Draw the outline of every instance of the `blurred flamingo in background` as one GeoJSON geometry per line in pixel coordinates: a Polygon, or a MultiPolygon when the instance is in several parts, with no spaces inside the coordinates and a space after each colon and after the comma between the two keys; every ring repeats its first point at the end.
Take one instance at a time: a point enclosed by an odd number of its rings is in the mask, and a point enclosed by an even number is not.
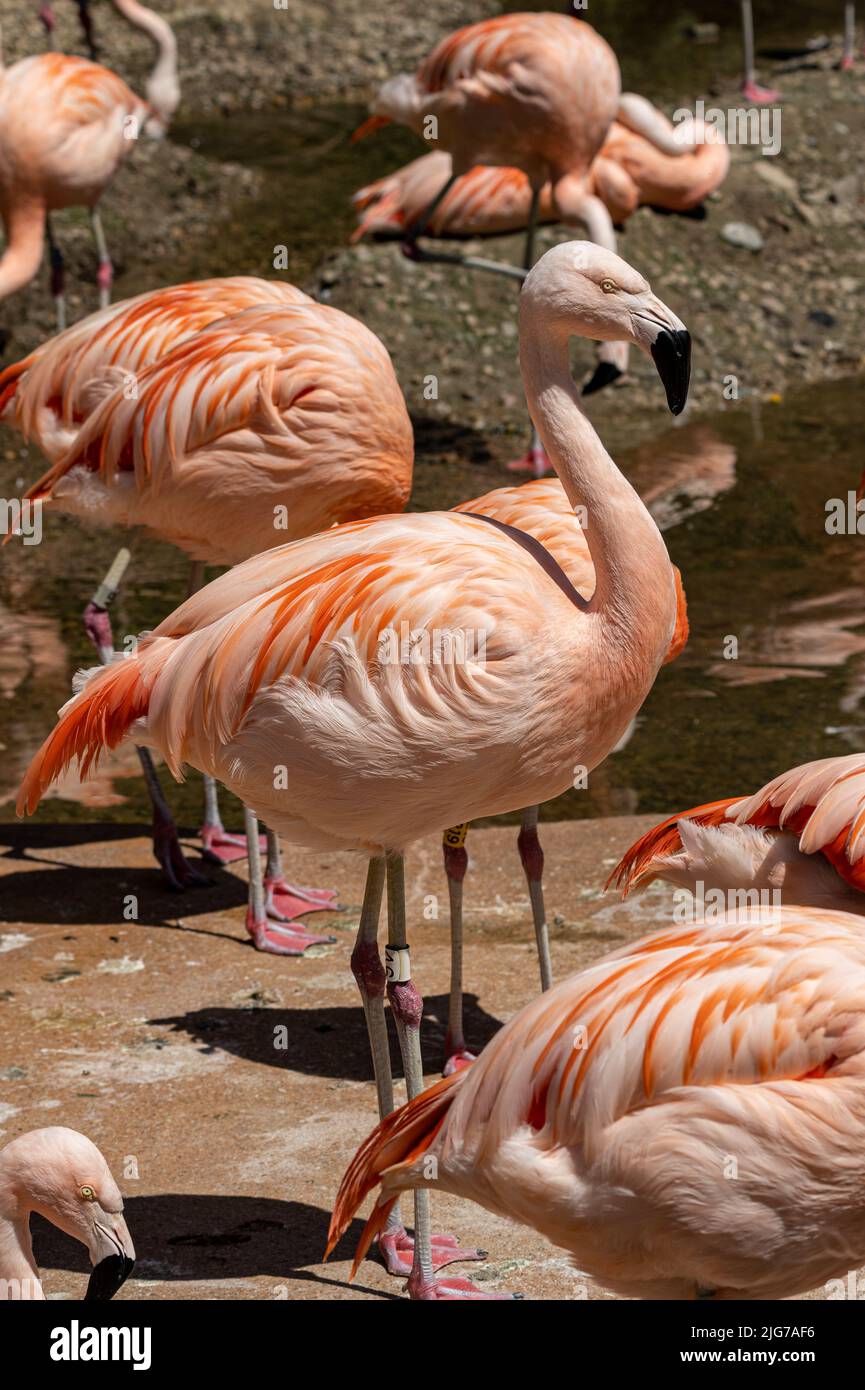
{"type": "MultiPolygon", "coordinates": [[[[439,43],[414,76],[404,73],[384,83],[373,104],[373,114],[356,135],[393,121],[407,126],[451,156],[451,169],[425,207],[404,230],[404,249],[415,258],[436,259],[420,251],[418,240],[456,180],[478,165],[518,169],[527,179],[530,191],[524,270],[533,264],[536,225],[542,189],[549,183],[552,208],[560,221],[583,223],[592,242],[615,251],[616,238],[609,210],[589,185],[590,169],[615,118],[674,156],[683,154],[695,141],[696,125],[682,126],[674,139],[651,104],[635,94],[621,95],[618,63],[612,49],[589,25],[573,16],[549,13],[513,13],[461,28],[439,43]]],[[[621,375],[623,351],[620,344],[603,344],[598,369],[585,391],[598,390],[621,375]]],[[[528,451],[510,467],[542,476],[550,467],[534,429],[528,451]]],[[[495,265],[461,257],[464,264],[490,270],[495,265]]]]}
{"type": "Polygon", "coordinates": [[[142,129],[163,131],[171,112],[151,106],[133,93],[111,70],[81,58],[49,53],[25,59],[0,71],[0,211],[6,236],[6,248],[0,263],[0,300],[33,281],[41,264],[47,227],[51,249],[52,287],[60,330],[66,325],[63,257],[51,231],[50,214],[65,207],[87,206],[99,258],[97,277],[101,307],[108,304],[113,273],[98,207],[99,200],[142,129]]]}
{"type": "Polygon", "coordinates": [[[785,902],[865,914],[865,753],[809,761],[778,776],[751,795],[728,797],[675,814],[644,834],[624,855],[608,880],[625,893],[659,878],[694,891],[699,883],[704,894],[711,890],[778,890],[785,902]]]}
{"type": "MultiPolygon", "coordinates": [[[[690,212],[721,185],[729,168],[729,151],[714,129],[706,128],[705,142],[684,156],[673,157],[658,149],[645,138],[615,121],[588,175],[589,190],[602,199],[616,225],[622,223],[644,204],[673,212],[690,212]]],[[[528,226],[532,194],[527,176],[518,169],[477,166],[454,182],[429,219],[428,232],[438,237],[469,237],[523,230],[528,226]]],[[[452,163],[446,151],[434,151],[359,190],[352,199],[358,212],[358,226],[351,240],[356,242],[365,235],[402,236],[429,204],[437,189],[450,179],[452,163]]],[[[545,184],[539,194],[538,221],[547,223],[556,219],[550,184],[545,184]]]]}
{"type": "MultiPolygon", "coordinates": [[[[410,1097],[421,1091],[421,999],[410,973],[404,891],[404,848],[427,833],[549,799],[571,785],[576,765],[591,769],[606,757],[645,698],[670,646],[679,607],[669,557],[657,527],[583,415],[568,363],[571,335],[634,342],[653,356],[674,414],[685,407],[690,369],[689,334],[638,273],[612,252],[585,242],[559,245],[530,272],[521,295],[521,363],[528,402],[572,507],[586,509],[591,521],[586,536],[596,579],[588,602],[538,540],[492,517],[445,512],[382,517],[343,526],[254,557],[191,597],[128,655],[87,680],[32,763],[19,794],[19,810],[32,809],[53,779],[76,758],[85,777],[99,752],[129,734],[159,749],[175,776],[187,762],[228,785],[270,825],[298,844],[359,850],[370,857],[367,886],[353,958],[370,1034],[380,1113],[393,1109],[393,1090],[384,1009],[385,971],[378,954],[378,923],[385,875],[388,882],[388,994],[395,1017],[410,1097]],[[388,654],[388,636],[462,634],[473,646],[463,661],[388,654]]],[[[433,1265],[467,1257],[448,1240],[434,1248],[424,1196],[417,1200],[410,1290],[414,1298],[478,1297],[466,1280],[435,1282],[433,1265]]],[[[136,468],[158,399],[158,383],[172,378],[178,350],[144,377],[141,434],[130,443],[136,468]]],[[[82,431],[71,459],[88,460],[87,435],[109,439],[113,453],[125,435],[103,422],[82,431]]],[[[187,422],[168,416],[158,426],[177,450],[187,422]]],[[[394,1268],[404,1272],[405,1232],[388,1230],[396,1245],[394,1268]]],[[[200,389],[203,404],[222,384],[212,376],[200,389]]],[[[194,350],[214,329],[190,341],[194,350]]]]}
{"type": "MultiPolygon", "coordinates": [[[[201,586],[204,564],[234,564],[293,537],[313,534],[341,521],[403,509],[411,487],[414,438],[402,395],[384,345],[362,324],[337,309],[317,304],[293,286],[242,278],[155,291],[80,324],[3,375],[0,402],[22,427],[38,430],[53,445],[76,425],[76,400],[88,411],[69,447],[27,496],[90,522],[139,526],[186,551],[194,560],[190,591],[201,586]],[[105,390],[136,368],[133,390],[105,390]],[[196,321],[208,315],[217,321],[187,337],[196,321]],[[223,318],[219,311],[244,302],[251,306],[223,318]],[[157,361],[141,367],[150,351],[162,352],[157,361]]],[[[273,924],[336,901],[334,894],[290,886],[283,878],[276,835],[268,831],[268,866],[261,884],[257,852],[252,854],[249,929],[257,948],[293,955],[320,941],[297,923],[285,930],[273,924]]],[[[200,877],[184,859],[171,815],[146,754],[144,769],[154,807],[154,850],[172,886],[180,888],[200,877]]],[[[208,777],[202,842],[208,855],[227,863],[246,854],[247,843],[223,830],[213,779],[208,777]]],[[[98,595],[84,613],[88,633],[105,661],[114,650],[106,595],[98,595]]]]}
{"type": "Polygon", "coordinates": [[[403,1191],[439,1190],[467,1199],[541,1233],[595,1280],[627,1299],[779,1299],[796,1296],[865,1262],[865,941],[859,920],[843,913],[786,907],[772,911],[732,914],[671,929],[668,925],[583,970],[511,1017],[470,1068],[445,1078],[384,1119],[349,1164],[337,1197],[326,1251],[332,1251],[368,1192],[380,1188],[355,1258],[354,1271],[403,1191]],[[730,1181],[729,1155],[736,1155],[735,1181],[730,1181]]]}
{"type": "MultiPolygon", "coordinates": [[[[156,63],[145,86],[147,98],[152,107],[161,113],[166,121],[173,115],[180,101],[180,92],[177,68],[177,44],[172,28],[163,17],[137,0],[111,0],[115,10],[133,26],[147,34],[156,49],[156,63]]],[[[100,56],[94,33],[89,0],[75,0],[90,59],[96,63],[100,56]]],[[[37,0],[37,10],[51,48],[55,47],[54,37],[56,22],[51,4],[44,0],[37,0]]]]}

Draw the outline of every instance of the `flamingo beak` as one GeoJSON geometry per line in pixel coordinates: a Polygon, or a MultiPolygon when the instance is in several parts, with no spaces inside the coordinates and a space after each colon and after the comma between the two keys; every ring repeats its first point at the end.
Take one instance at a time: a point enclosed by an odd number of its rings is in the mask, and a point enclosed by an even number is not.
{"type": "Polygon", "coordinates": [[[114,1296],[130,1275],[135,1263],[135,1251],[129,1231],[122,1216],[106,1212],[95,1203],[94,1210],[94,1236],[89,1248],[91,1260],[93,1267],[85,1297],[87,1301],[108,1301],[114,1296]]]}
{"type": "Polygon", "coordinates": [[[687,404],[690,376],[691,354],[691,338],[687,330],[662,328],[652,345],[650,351],[666,393],[669,408],[674,415],[679,415],[687,404]]]}

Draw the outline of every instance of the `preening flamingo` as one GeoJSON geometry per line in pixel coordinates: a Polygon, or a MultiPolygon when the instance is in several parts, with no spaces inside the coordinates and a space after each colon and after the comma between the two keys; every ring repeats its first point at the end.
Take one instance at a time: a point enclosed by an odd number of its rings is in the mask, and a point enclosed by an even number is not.
{"type": "Polygon", "coordinates": [[[809,761],[778,776],[751,795],[728,797],[673,815],[646,833],[628,850],[608,880],[625,893],[659,878],[689,889],[733,894],[758,890],[777,891],[785,904],[834,908],[865,915],[865,753],[809,761]]]}
{"type": "MultiPolygon", "coordinates": [[[[584,508],[596,587],[586,602],[541,543],[500,521],[452,512],[383,517],[345,526],[254,557],[195,594],[127,656],[89,678],[35,758],[21,787],[19,810],[33,809],[46,787],[76,756],[84,776],[103,747],[113,747],[128,733],[159,750],[176,776],[186,762],[227,784],[272,827],[298,844],[356,849],[371,857],[353,965],[367,1016],[381,1114],[392,1110],[393,1094],[384,1010],[385,972],[377,950],[378,922],[385,875],[388,882],[387,992],[394,1012],[410,1096],[421,1090],[420,1026],[423,1003],[410,975],[402,855],[413,839],[458,823],[542,802],[570,787],[576,766],[593,768],[608,754],[645,698],[669,647],[678,612],[670,558],[649,512],[610,458],[582,410],[568,363],[572,335],[633,342],[653,356],[674,414],[684,409],[688,385],[691,343],[683,324],[625,261],[595,244],[576,242],[554,247],[529,274],[521,296],[521,365],[529,407],[572,507],[584,508]],[[412,640],[409,660],[389,659],[390,637],[405,630],[430,640],[412,640]],[[446,636],[461,636],[464,659],[442,658],[446,636]]],[[[419,1195],[410,1289],[414,1297],[477,1296],[466,1280],[435,1282],[428,1205],[419,1195]]],[[[439,1258],[439,1262],[461,1258],[452,1246],[439,1258]]]]}
{"type": "MultiPolygon", "coordinates": [[[[27,495],[90,522],[142,527],[190,554],[195,562],[190,588],[200,587],[204,564],[232,564],[291,538],[315,533],[341,521],[403,509],[411,487],[414,438],[402,394],[385,347],[363,324],[334,308],[317,304],[293,286],[242,278],[155,291],[77,326],[3,374],[0,403],[22,428],[37,431],[52,447],[74,429],[79,412],[86,414],[69,448],[27,495]],[[134,372],[135,390],[104,390],[134,372]],[[245,303],[250,306],[223,318],[224,312],[245,303]],[[209,315],[210,326],[194,331],[209,315]]],[[[256,854],[250,864],[255,904],[248,923],[257,947],[293,954],[320,940],[295,923],[289,934],[267,924],[311,907],[334,905],[334,894],[298,890],[283,879],[276,838],[269,827],[266,881],[258,883],[256,854]]],[[[154,806],[154,851],[175,888],[197,878],[180,851],[176,829],[151,765],[144,767],[154,806]]],[[[207,778],[203,841],[207,854],[225,861],[245,855],[246,845],[223,830],[212,780],[207,778]]],[[[105,660],[113,647],[107,604],[103,599],[89,604],[84,616],[88,632],[105,660]]]]}
{"type": "MultiPolygon", "coordinates": [[[[177,68],[177,44],[172,28],[163,17],[137,0],[110,0],[116,11],[134,27],[145,33],[151,40],[156,51],[155,65],[145,85],[146,96],[151,106],[162,114],[166,122],[173,115],[180,101],[180,92],[177,68]]],[[[75,0],[90,59],[96,63],[100,55],[95,39],[89,0],[75,0]]],[[[36,0],[37,10],[45,31],[49,46],[54,49],[55,19],[51,5],[44,0],[36,0]]]]}
{"type": "Polygon", "coordinates": [[[86,1247],[93,1267],[85,1297],[92,1300],[110,1300],[130,1275],[135,1261],[135,1251],[123,1214],[123,1199],[106,1161],[97,1147],[86,1136],[65,1127],[50,1127],[25,1133],[0,1148],[0,1287],[4,1299],[42,1300],[45,1296],[33,1254],[29,1226],[30,1214],[35,1212],[86,1247]]]}
{"type": "MultiPolygon", "coordinates": [[[[598,156],[593,161],[588,178],[588,189],[603,200],[615,224],[621,224],[641,206],[649,205],[667,211],[686,212],[695,208],[724,181],[729,167],[729,151],[714,129],[706,128],[703,142],[684,156],[671,156],[620,123],[614,122],[598,156]]],[[[471,237],[526,229],[530,215],[532,194],[527,176],[517,169],[476,166],[457,180],[433,212],[427,229],[436,237],[471,237]]],[[[368,234],[402,236],[428,205],[438,188],[450,178],[452,164],[447,152],[438,149],[357,191],[352,200],[358,211],[358,226],[351,240],[356,241],[368,234]]],[[[539,191],[538,222],[551,222],[556,217],[549,182],[539,191]]]]}
{"type": "MultiPolygon", "coordinates": [[[[497,489],[454,508],[458,512],[480,514],[513,527],[537,540],[552,555],[575,588],[588,600],[594,590],[595,575],[587,539],[558,477],[497,489]]],[[[448,1027],[445,1048],[445,1074],[474,1058],[464,1037],[462,978],[463,923],[463,884],[468,866],[468,855],[465,846],[468,826],[449,827],[443,838],[443,857],[448,882],[451,948],[451,974],[448,1027]]],[[[517,843],[528,889],[539,961],[541,990],[551,988],[552,968],[543,887],[544,854],[538,836],[538,806],[525,808],[517,843]]],[[[677,614],[674,632],[663,665],[679,657],[688,640],[687,604],[679,570],[672,565],[677,601],[677,614]]]]}
{"type": "Polygon", "coordinates": [[[0,300],[29,284],[40,270],[47,228],[51,250],[52,286],[59,328],[64,329],[66,316],[63,257],[51,231],[50,214],[66,207],[87,206],[99,257],[97,277],[101,307],[109,302],[113,272],[97,203],[141,131],[161,132],[171,113],[141,99],[111,70],[81,58],[48,53],[26,59],[0,71],[0,210],[6,237],[6,249],[0,261],[0,300]]]}
{"type": "Polygon", "coordinates": [[[845,913],[791,907],[660,930],[590,966],[531,1003],[506,1023],[472,1067],[445,1078],[385,1119],[352,1159],[337,1197],[328,1245],[330,1253],[368,1191],[381,1187],[356,1256],[355,1269],[402,1191],[436,1189],[464,1197],[542,1233],[603,1285],[623,1296],[653,1299],[776,1299],[795,1296],[865,1262],[865,938],[859,921],[845,913]]]}

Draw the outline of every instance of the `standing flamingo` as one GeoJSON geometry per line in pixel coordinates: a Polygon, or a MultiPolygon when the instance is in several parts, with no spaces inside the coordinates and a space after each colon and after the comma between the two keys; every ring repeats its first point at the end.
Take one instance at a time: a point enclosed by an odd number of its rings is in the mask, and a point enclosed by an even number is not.
{"type": "MultiPolygon", "coordinates": [[[[378,954],[378,919],[385,876],[388,883],[387,992],[394,1012],[410,1097],[423,1086],[419,1034],[423,1003],[411,976],[405,915],[404,850],[413,840],[451,825],[547,800],[570,786],[576,766],[595,767],[614,746],[653,684],[674,630],[678,608],[669,556],[649,512],[610,458],[581,408],[568,363],[572,335],[633,342],[653,356],[675,414],[686,402],[690,357],[688,332],[637,272],[611,251],[579,241],[555,247],[529,272],[521,298],[521,363],[529,406],[572,507],[586,508],[595,589],[587,602],[540,543],[504,522],[450,511],[359,521],[257,556],[200,590],[140,643],[134,653],[94,675],[68,706],[27,772],[18,809],[32,809],[57,774],[76,757],[84,776],[100,752],[130,734],[159,749],[176,776],[186,762],[227,784],[272,827],[297,844],[357,849],[370,857],[367,885],[353,961],[370,1033],[380,1112],[392,1109],[393,1093],[384,1010],[385,972],[378,954]],[[411,633],[409,659],[388,658],[392,634],[411,633]],[[463,637],[464,660],[439,659],[447,635],[463,637]]],[[[416,1202],[416,1233],[409,1287],[414,1298],[478,1297],[465,1280],[435,1282],[432,1264],[465,1257],[433,1244],[424,1194],[416,1202]]],[[[170,438],[181,422],[166,421],[170,438]]]]}
{"type": "MultiPolygon", "coordinates": [[[[595,576],[586,533],[578,521],[558,477],[498,489],[458,506],[455,511],[481,515],[513,527],[534,538],[551,554],[576,589],[588,599],[595,587],[595,576]]],[[[445,1074],[475,1059],[465,1043],[463,1020],[462,965],[463,938],[463,884],[469,863],[465,845],[468,825],[448,828],[443,838],[443,856],[448,885],[450,914],[451,970],[448,1029],[445,1046],[445,1074]]],[[[548,990],[552,984],[552,969],[543,886],[544,855],[538,836],[538,806],[524,809],[517,845],[528,889],[539,962],[541,990],[548,990]]],[[[663,665],[675,660],[685,648],[689,632],[686,600],[679,569],[672,565],[677,601],[676,624],[663,665]]]]}
{"type": "Polygon", "coordinates": [[[645,833],[624,855],[609,879],[624,893],[660,878],[691,890],[731,892],[778,891],[785,902],[865,914],[865,753],[809,761],[778,776],[751,795],[725,798],[676,814],[645,833]]]}
{"type": "MultiPolygon", "coordinates": [[[[151,39],[156,51],[156,63],[144,87],[150,106],[164,114],[167,121],[173,115],[180,101],[180,92],[177,68],[177,45],[173,30],[163,17],[137,0],[110,0],[114,7],[132,26],[141,30],[151,39]]],[[[75,0],[90,59],[96,63],[100,55],[95,39],[89,0],[75,0]]],[[[36,0],[38,14],[45,30],[49,48],[54,48],[55,19],[51,4],[44,0],[36,0]]]]}
{"type": "Polygon", "coordinates": [[[380,1189],[355,1258],[355,1269],[403,1190],[449,1192],[540,1232],[598,1282],[627,1299],[779,1299],[792,1297],[862,1265],[865,1255],[865,943],[859,920],[845,913],[789,907],[657,931],[579,972],[511,1017],[472,1067],[441,1080],[385,1119],[356,1153],[339,1189],[328,1244],[330,1254],[367,1192],[380,1189]]]}
{"type": "Polygon", "coordinates": [[[162,131],[171,113],[136,96],[117,75],[106,68],[81,58],[46,52],[0,70],[0,211],[6,236],[6,249],[0,261],[0,300],[29,284],[40,268],[47,228],[51,252],[52,286],[59,330],[65,328],[66,314],[63,257],[51,231],[50,214],[65,207],[87,206],[99,258],[97,277],[101,308],[109,303],[113,272],[97,203],[141,130],[162,131]]]}
{"type": "Polygon", "coordinates": [[[110,1300],[130,1275],[136,1255],[123,1215],[123,1200],[106,1161],[97,1147],[86,1136],[65,1127],[50,1127],[25,1133],[0,1148],[0,1286],[3,1298],[41,1300],[45,1297],[33,1253],[29,1227],[30,1214],[35,1212],[86,1247],[93,1267],[85,1299],[110,1300]]]}
{"type": "MultiPolygon", "coordinates": [[[[532,266],[541,189],[549,182],[552,206],[559,220],[584,224],[592,241],[615,252],[617,238],[605,203],[589,189],[589,171],[615,117],[674,155],[681,155],[696,138],[696,127],[682,126],[673,139],[651,104],[635,94],[621,95],[618,64],[611,48],[588,24],[571,16],[551,13],[513,13],[461,28],[438,44],[414,76],[404,73],[383,84],[373,104],[373,115],[356,134],[396,120],[451,155],[451,172],[404,235],[404,250],[415,259],[432,257],[419,249],[418,240],[455,181],[477,165],[515,167],[527,177],[531,192],[523,270],[532,266]]],[[[585,391],[598,390],[620,376],[622,351],[619,344],[604,344],[597,370],[585,391]]],[[[534,427],[528,451],[511,465],[512,470],[542,476],[549,466],[534,427]]],[[[491,263],[462,258],[465,265],[489,269],[491,263]]]]}
{"type": "MultiPolygon", "coordinates": [[[[4,374],[6,410],[54,444],[76,424],[76,401],[87,414],[68,449],[27,495],[91,522],[139,526],[186,551],[194,560],[191,588],[200,587],[204,564],[234,564],[293,537],[308,535],[342,521],[403,509],[411,487],[414,436],[387,350],[363,324],[334,308],[317,304],[293,287],[240,279],[153,292],[74,328],[4,374]],[[234,301],[251,305],[185,338],[183,334],[201,315],[215,316],[234,301]],[[119,387],[92,408],[114,372],[136,372],[134,392],[119,387]],[[182,339],[143,370],[138,365],[173,337],[182,339]]],[[[298,890],[283,879],[276,836],[269,828],[266,876],[260,883],[256,853],[250,860],[253,901],[248,926],[257,948],[293,955],[323,939],[294,922],[289,932],[270,923],[334,901],[334,895],[298,890]]],[[[154,852],[174,888],[199,878],[186,861],[148,754],[144,768],[154,808],[154,852]]],[[[213,780],[207,777],[203,842],[208,855],[226,862],[245,855],[247,846],[222,828],[213,780]]],[[[105,659],[113,649],[106,597],[99,594],[84,612],[88,634],[105,659]]]]}

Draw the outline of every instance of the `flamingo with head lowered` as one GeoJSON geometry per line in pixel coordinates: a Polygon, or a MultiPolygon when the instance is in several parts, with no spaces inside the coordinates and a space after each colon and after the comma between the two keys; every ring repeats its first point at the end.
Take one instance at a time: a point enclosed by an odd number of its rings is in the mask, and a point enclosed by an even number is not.
{"type": "Polygon", "coordinates": [[[471,1067],[443,1079],[383,1120],[352,1159],[337,1196],[328,1244],[331,1252],[367,1193],[379,1189],[355,1259],[355,1268],[404,1190],[450,1192],[541,1233],[592,1278],[625,1298],[693,1300],[784,1299],[817,1287],[865,1263],[865,939],[859,919],[838,911],[783,907],[774,911],[744,912],[659,930],[589,966],[512,1016],[471,1067]]]}
{"type": "Polygon", "coordinates": [[[101,307],[108,305],[114,273],[97,204],[141,132],[162,135],[174,109],[169,100],[162,104],[163,90],[148,102],[137,96],[115,73],[97,63],[52,52],[25,59],[0,71],[0,211],[7,243],[0,263],[0,301],[30,283],[40,271],[47,233],[51,253],[52,287],[59,330],[65,328],[66,312],[63,256],[51,229],[50,214],[65,208],[81,206],[88,208],[99,260],[97,279],[101,307]]]}
{"type": "Polygon", "coordinates": [[[646,832],[624,855],[608,880],[625,893],[659,878],[694,892],[748,895],[745,901],[756,901],[760,892],[779,894],[783,903],[836,908],[865,915],[865,753],[810,761],[781,774],[752,794],[724,798],[677,813],[646,832]]]}
{"type": "MultiPolygon", "coordinates": [[[[446,512],[380,517],[343,526],[254,557],[197,593],[140,642],[133,653],[92,676],[68,705],[27,772],[18,809],[30,810],[60,771],[77,758],[84,776],[100,752],[129,734],[159,750],[177,776],[185,762],[224,782],[284,837],[310,846],[355,849],[370,859],[366,893],[352,962],[367,1015],[381,1113],[390,1112],[393,1094],[384,1009],[386,987],[396,1022],[410,1096],[421,1091],[421,997],[412,978],[405,911],[404,852],[415,839],[473,819],[542,802],[571,786],[576,766],[592,769],[609,753],[646,697],[669,648],[678,613],[671,563],[657,526],[583,414],[568,362],[572,335],[634,343],[653,357],[675,414],[686,405],[691,343],[684,325],[625,260],[589,242],[554,247],[529,274],[521,296],[521,365],[529,406],[572,508],[584,508],[595,583],[592,598],[584,600],[544,545],[517,528],[486,516],[446,512]],[[438,633],[484,639],[449,645],[473,653],[464,661],[436,659],[438,633]],[[388,659],[389,636],[404,629],[430,640],[413,644],[410,659],[388,659]],[[378,924],[385,877],[388,885],[387,973],[378,954],[378,924]]],[[[432,1244],[428,1206],[420,1194],[409,1289],[417,1299],[478,1296],[467,1280],[435,1281],[432,1263],[462,1257],[432,1244]]]]}

